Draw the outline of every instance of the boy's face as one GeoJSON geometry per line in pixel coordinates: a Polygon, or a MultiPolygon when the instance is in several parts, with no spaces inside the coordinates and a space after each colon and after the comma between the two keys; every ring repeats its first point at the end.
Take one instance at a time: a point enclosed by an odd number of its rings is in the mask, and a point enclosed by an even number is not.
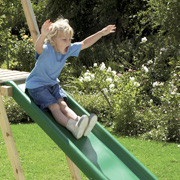
{"type": "Polygon", "coordinates": [[[66,54],[71,44],[71,36],[70,38],[67,34],[66,36],[62,31],[61,33],[59,33],[55,40],[56,44],[55,49],[55,51],[60,53],[62,54],[66,54]]]}

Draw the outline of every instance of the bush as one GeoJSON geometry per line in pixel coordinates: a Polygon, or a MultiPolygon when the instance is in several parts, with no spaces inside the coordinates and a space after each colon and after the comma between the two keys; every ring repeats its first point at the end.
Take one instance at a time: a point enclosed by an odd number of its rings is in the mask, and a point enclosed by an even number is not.
{"type": "Polygon", "coordinates": [[[111,114],[109,112],[109,108],[106,101],[104,101],[104,99],[99,93],[97,94],[88,94],[88,95],[81,92],[80,93],[82,94],[72,94],[72,97],[85,109],[90,113],[94,113],[97,114],[98,118],[98,121],[104,123],[106,125],[110,125],[112,123],[111,120],[111,114]]]}
{"type": "MultiPolygon", "coordinates": [[[[138,129],[138,120],[136,114],[137,109],[140,107],[141,100],[139,94],[141,89],[139,84],[132,75],[133,75],[130,69],[129,72],[122,74],[115,72],[117,71],[112,71],[110,67],[106,68],[106,66],[103,62],[99,67],[95,63],[91,73],[89,70],[83,74],[79,79],[79,89],[87,94],[99,94],[103,98],[106,103],[107,108],[102,107],[110,119],[113,120],[116,131],[121,131],[125,135],[137,135],[138,129]]],[[[97,98],[95,102],[99,99],[97,98]]]]}
{"type": "Polygon", "coordinates": [[[151,76],[150,66],[152,66],[153,62],[148,62],[149,66],[142,65],[142,67],[139,71],[135,71],[130,68],[128,72],[120,73],[113,71],[103,63],[99,65],[94,64],[94,67],[85,72],[79,77],[79,81],[76,80],[76,85],[82,94],[81,96],[84,107],[90,108],[90,111],[97,113],[101,121],[106,121],[106,124],[112,124],[116,132],[119,132],[124,135],[133,136],[141,136],[144,138],[166,141],[173,141],[180,142],[180,118],[179,120],[180,113],[179,109],[180,103],[179,99],[180,93],[179,87],[180,85],[180,74],[173,72],[170,75],[169,81],[164,82],[152,81],[151,76]]]}
{"type": "Polygon", "coordinates": [[[21,30],[21,39],[19,39],[15,36],[13,36],[11,40],[10,51],[10,61],[9,63],[10,69],[14,69],[17,70],[30,72],[33,68],[35,64],[35,52],[33,43],[31,38],[26,35],[25,36],[24,30],[21,30]]]}
{"type": "Polygon", "coordinates": [[[160,85],[160,83],[158,82],[156,82],[152,85],[154,86],[153,91],[154,96],[158,96],[160,99],[161,104],[160,106],[161,114],[159,118],[164,125],[163,125],[166,130],[167,137],[166,137],[168,141],[180,141],[180,109],[179,111],[180,103],[180,74],[178,71],[176,74],[174,70],[170,75],[170,80],[160,85]]]}
{"type": "Polygon", "coordinates": [[[20,106],[16,103],[12,97],[4,97],[3,99],[4,103],[8,118],[10,123],[26,123],[33,122],[31,118],[30,120],[30,118],[20,106]]]}

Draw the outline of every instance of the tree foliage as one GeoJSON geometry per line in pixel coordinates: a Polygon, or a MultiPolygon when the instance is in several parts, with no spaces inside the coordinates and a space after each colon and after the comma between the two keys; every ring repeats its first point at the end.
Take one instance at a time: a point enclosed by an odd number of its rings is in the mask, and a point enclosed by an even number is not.
{"type": "MultiPolygon", "coordinates": [[[[178,13],[179,2],[175,0],[168,2],[168,0],[140,0],[136,1],[130,0],[124,0],[120,1],[116,0],[101,0],[89,1],[83,0],[79,1],[75,0],[70,1],[64,0],[31,0],[38,24],[40,29],[42,24],[46,19],[50,19],[53,21],[62,16],[69,19],[71,25],[75,31],[74,41],[80,41],[109,24],[116,24],[117,28],[116,33],[115,33],[103,38],[92,47],[81,53],[80,57],[76,63],[78,65],[92,66],[95,59],[98,62],[114,61],[123,65],[127,69],[138,65],[137,69],[144,63],[145,57],[149,60],[148,58],[156,58],[161,48],[165,48],[172,45],[178,47],[179,34],[179,11],[178,13]],[[144,53],[137,57],[141,49],[139,49],[141,40],[145,35],[148,39],[148,43],[152,44],[151,49],[146,51],[152,54],[147,56],[144,53]],[[158,47],[153,51],[154,47],[158,47]]],[[[20,1],[6,0],[1,2],[0,13],[0,27],[2,31],[1,36],[1,52],[6,52],[9,42],[10,44],[11,35],[18,35],[18,39],[21,39],[20,30],[25,27],[25,34],[30,35],[20,1]]],[[[6,53],[2,53],[2,61],[4,61],[7,57],[6,53]]],[[[170,62],[172,66],[172,58],[170,56],[171,62],[166,61],[167,67],[170,62]]]]}
{"type": "MultiPolygon", "coordinates": [[[[21,41],[25,40],[22,38],[24,37],[21,32],[24,31],[24,35],[30,35],[30,33],[27,25],[22,6],[20,0],[16,1],[12,0],[2,0],[4,1],[0,1],[0,50],[1,59],[0,60],[0,64],[4,63],[6,61],[16,61],[16,63],[19,63],[18,58],[22,60],[23,57],[25,58],[26,53],[24,51],[24,55],[21,57],[18,53],[18,50],[15,54],[14,49],[20,49],[17,44],[21,44],[20,40],[21,41]]],[[[34,0],[32,2],[32,3],[35,14],[39,14],[38,15],[37,19],[40,20],[44,15],[40,12],[43,10],[43,6],[45,9],[45,1],[40,1],[38,6],[36,1],[34,0]]],[[[26,51],[32,51],[32,47],[31,49],[25,50],[26,51]]],[[[23,69],[27,71],[32,70],[30,69],[23,69]]],[[[21,54],[23,53],[19,51],[20,55],[21,54]]],[[[20,63],[19,67],[23,65],[21,64],[20,63]]],[[[11,66],[6,65],[9,67],[11,66]]]]}
{"type": "Polygon", "coordinates": [[[168,1],[170,0],[148,0],[148,8],[147,12],[149,17],[151,17],[152,21],[151,22],[154,28],[155,27],[160,27],[159,30],[160,34],[163,35],[168,35],[171,40],[171,44],[172,42],[173,41],[177,46],[177,42],[179,42],[180,36],[179,38],[180,28],[180,14],[179,9],[180,5],[180,1],[176,0],[168,1]]]}
{"type": "Polygon", "coordinates": [[[57,17],[62,16],[69,19],[72,24],[73,28],[75,29],[76,35],[77,40],[81,40],[87,36],[99,30],[105,26],[109,24],[116,24],[118,30],[113,37],[110,37],[110,40],[115,39],[118,41],[122,41],[128,37],[132,37],[134,33],[133,24],[137,23],[135,19],[131,18],[131,15],[136,14],[139,10],[143,8],[146,3],[142,0],[135,1],[131,0],[124,0],[120,1],[116,0],[101,0],[89,1],[83,0],[79,1],[75,0],[70,1],[64,0],[58,1],[60,0],[48,0],[47,9],[54,9],[48,12],[47,16],[53,20],[59,18],[57,17]]]}

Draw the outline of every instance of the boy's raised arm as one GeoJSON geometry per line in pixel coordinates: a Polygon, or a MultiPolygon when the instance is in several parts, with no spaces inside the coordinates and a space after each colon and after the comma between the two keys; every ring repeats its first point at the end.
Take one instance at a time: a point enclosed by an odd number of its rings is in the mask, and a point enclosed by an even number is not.
{"type": "Polygon", "coordinates": [[[51,31],[50,28],[49,28],[52,23],[51,24],[50,20],[46,20],[48,21],[45,21],[43,25],[42,24],[41,33],[37,40],[35,44],[35,49],[38,54],[41,54],[43,51],[43,47],[44,41],[49,32],[51,31]]]}
{"type": "Polygon", "coordinates": [[[116,28],[116,26],[114,25],[108,25],[108,26],[104,28],[100,31],[99,31],[96,33],[88,37],[81,42],[82,43],[81,50],[85,49],[89,47],[99,40],[102,36],[105,36],[111,33],[114,33],[116,28]]]}

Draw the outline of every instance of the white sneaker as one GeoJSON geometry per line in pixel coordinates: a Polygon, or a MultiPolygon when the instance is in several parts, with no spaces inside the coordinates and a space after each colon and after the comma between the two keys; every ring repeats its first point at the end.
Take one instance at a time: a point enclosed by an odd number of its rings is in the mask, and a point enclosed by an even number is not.
{"type": "Polygon", "coordinates": [[[80,139],[83,135],[86,128],[88,124],[88,121],[89,119],[87,115],[85,115],[81,116],[78,120],[79,121],[77,121],[70,119],[67,124],[66,127],[69,131],[71,131],[74,136],[76,139],[80,139]]]}
{"type": "Polygon", "coordinates": [[[87,135],[91,132],[95,125],[97,121],[97,115],[95,114],[91,114],[89,117],[89,121],[87,127],[84,132],[84,136],[89,136],[87,135]]]}

